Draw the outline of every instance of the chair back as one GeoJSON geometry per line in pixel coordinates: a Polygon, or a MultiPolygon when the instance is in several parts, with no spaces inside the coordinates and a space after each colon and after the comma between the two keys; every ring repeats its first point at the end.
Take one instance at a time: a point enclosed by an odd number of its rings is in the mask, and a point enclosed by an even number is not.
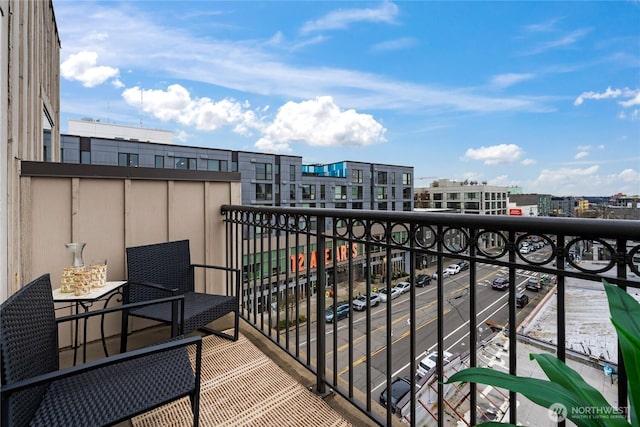
{"type": "MultiPolygon", "coordinates": [[[[0,307],[0,353],[2,360],[2,384],[8,384],[58,370],[59,366],[58,331],[55,314],[50,278],[49,274],[45,274],[26,285],[11,296],[0,307]]],[[[47,384],[10,395],[8,402],[2,402],[3,421],[6,425],[17,426],[27,425],[35,413],[46,390],[47,384]]]]}
{"type": "MultiPolygon", "coordinates": [[[[179,294],[194,291],[194,272],[190,260],[189,240],[182,240],[127,248],[127,277],[129,282],[151,282],[170,289],[177,288],[179,294]]],[[[137,302],[168,296],[158,294],[148,287],[140,286],[129,286],[129,302],[137,302]]]]}

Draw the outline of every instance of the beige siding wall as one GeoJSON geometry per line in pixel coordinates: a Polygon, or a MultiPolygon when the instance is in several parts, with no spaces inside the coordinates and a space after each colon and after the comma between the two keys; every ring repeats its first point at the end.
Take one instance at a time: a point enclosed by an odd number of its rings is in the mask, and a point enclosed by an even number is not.
{"type": "Polygon", "coordinates": [[[20,257],[22,252],[20,235],[22,215],[30,215],[21,211],[20,165],[22,160],[43,160],[43,115],[46,110],[52,122],[51,137],[52,161],[58,161],[60,149],[59,136],[60,44],[52,2],[48,0],[25,1],[21,0],[0,0],[0,195],[0,301],[3,301],[20,287],[22,274],[20,268],[24,263],[20,257]]]}
{"type": "MultiPolygon", "coordinates": [[[[181,181],[149,179],[72,177],[25,176],[21,179],[22,193],[22,212],[29,214],[22,217],[21,260],[22,284],[45,273],[51,273],[53,289],[58,288],[63,267],[71,265],[72,257],[64,245],[70,242],[86,242],[82,260],[87,264],[94,260],[106,259],[108,263],[108,280],[126,280],[126,264],[125,247],[181,239],[190,239],[192,262],[226,266],[225,251],[225,228],[220,211],[221,204],[241,203],[240,182],[181,181]]],[[[220,273],[197,276],[197,291],[225,294],[225,277],[220,273]]],[[[119,321],[114,320],[108,325],[107,336],[119,332],[119,321]]],[[[92,326],[89,339],[97,339],[98,329],[92,326]]],[[[61,332],[63,346],[68,338],[70,330],[61,332]]]]}

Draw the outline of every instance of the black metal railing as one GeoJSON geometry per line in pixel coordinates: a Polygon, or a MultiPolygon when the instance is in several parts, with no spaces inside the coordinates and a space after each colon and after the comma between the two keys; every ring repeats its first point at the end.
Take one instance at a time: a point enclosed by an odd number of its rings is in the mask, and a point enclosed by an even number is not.
{"type": "MultiPolygon", "coordinates": [[[[221,207],[227,227],[228,261],[231,267],[243,270],[242,316],[315,375],[317,392],[337,391],[377,423],[390,425],[393,416],[399,416],[410,425],[448,425],[460,419],[472,426],[484,416],[476,386],[470,383],[464,391],[432,379],[446,378],[444,355],[456,359],[461,367],[479,365],[479,351],[491,338],[488,332],[502,329],[508,348],[507,372],[516,374],[516,349],[519,336],[523,315],[554,295],[558,311],[555,343],[566,343],[566,286],[568,282],[599,284],[603,278],[623,288],[640,288],[640,221],[563,218],[488,216],[457,214],[234,206],[226,205],[221,207]],[[412,392],[393,404],[379,405],[378,392],[389,388],[397,376],[406,377],[412,392]],[[393,300],[391,292],[376,310],[366,308],[375,303],[369,295],[402,281],[410,282],[408,295],[393,300]],[[518,282],[524,279],[539,282],[542,292],[530,295],[535,301],[522,309],[518,282]],[[435,366],[418,378],[417,362],[427,351],[434,348],[438,357],[435,366]],[[503,277],[511,284],[504,293],[491,291],[493,277],[503,277]],[[415,286],[418,276],[438,274],[432,285],[419,289],[415,286]],[[506,305],[487,315],[485,307],[506,294],[506,305]],[[447,278],[444,273],[448,264],[462,265],[464,273],[447,278]],[[457,346],[467,351],[445,353],[452,336],[460,336],[457,346]],[[359,295],[365,295],[363,313],[357,313],[351,301],[359,295]]],[[[618,364],[618,407],[626,406],[627,392],[624,365],[618,364]]],[[[516,395],[512,392],[504,394],[509,422],[517,423],[516,395]]],[[[551,345],[560,360],[567,359],[566,345],[551,345]]]]}

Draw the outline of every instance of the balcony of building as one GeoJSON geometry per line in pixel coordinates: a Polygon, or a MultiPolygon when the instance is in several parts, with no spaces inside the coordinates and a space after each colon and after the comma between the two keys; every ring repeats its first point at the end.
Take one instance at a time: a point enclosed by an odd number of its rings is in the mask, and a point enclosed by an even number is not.
{"type": "MultiPolygon", "coordinates": [[[[232,267],[241,270],[241,342],[211,341],[219,355],[211,354],[207,362],[213,365],[225,355],[230,363],[220,365],[201,412],[219,411],[229,425],[250,423],[277,406],[268,425],[377,425],[473,425],[488,418],[527,424],[548,416],[518,394],[468,384],[453,386],[437,381],[466,366],[483,366],[528,376],[542,376],[526,357],[528,352],[549,352],[573,365],[617,407],[627,407],[627,380],[613,329],[607,326],[608,315],[600,281],[604,278],[634,294],[640,286],[640,225],[636,221],[492,216],[330,209],[255,207],[240,206],[240,182],[238,174],[184,171],[152,171],[23,162],[22,174],[21,265],[25,280],[49,271],[54,279],[70,261],[65,242],[86,242],[84,260],[108,259],[108,280],[126,280],[125,247],[189,238],[194,262],[232,267]],[[356,297],[382,291],[400,282],[410,282],[407,292],[359,312],[350,302],[356,297]],[[397,378],[406,378],[413,393],[407,393],[392,405],[381,405],[380,396],[397,378]],[[248,355],[256,354],[271,373],[258,376],[249,373],[248,355]],[[494,278],[506,279],[511,285],[503,291],[491,289],[494,278]],[[431,352],[438,354],[427,370],[419,364],[431,352]],[[415,286],[420,275],[438,276],[422,287],[415,286]],[[445,278],[444,271],[454,263],[462,270],[445,278]],[[605,366],[617,372],[616,382],[603,374],[605,366]],[[525,288],[530,279],[541,286],[535,291],[525,288]],[[528,295],[528,303],[519,308],[519,294],[528,295]],[[316,422],[307,423],[308,412],[316,413],[316,422]],[[346,310],[337,310],[341,301],[347,301],[346,310]],[[270,392],[255,397],[257,388],[270,392]],[[216,389],[225,380],[230,387],[216,389]]],[[[172,417],[176,426],[191,422],[179,407],[167,407],[130,421],[134,425],[161,425],[172,417]]],[[[142,321],[131,326],[134,347],[165,338],[165,328],[142,321]]],[[[225,276],[202,277],[198,286],[205,292],[225,293],[225,276]]],[[[97,357],[102,349],[100,327],[90,324],[87,339],[90,357],[97,357]]],[[[60,330],[64,364],[71,364],[73,329],[60,330]]],[[[118,346],[119,319],[110,319],[105,326],[109,350],[118,346]]],[[[203,425],[224,425],[218,418],[202,418],[203,425]]]]}

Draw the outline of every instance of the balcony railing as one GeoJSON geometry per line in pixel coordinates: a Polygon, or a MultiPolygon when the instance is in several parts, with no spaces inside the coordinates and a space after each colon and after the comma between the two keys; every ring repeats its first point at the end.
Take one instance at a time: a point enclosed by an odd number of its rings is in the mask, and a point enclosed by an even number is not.
{"type": "MultiPolygon", "coordinates": [[[[521,324],[525,309],[532,310],[542,299],[542,293],[555,293],[557,312],[554,353],[563,361],[568,357],[565,302],[567,285],[574,282],[598,286],[603,278],[625,289],[640,287],[640,221],[463,215],[457,214],[234,206],[225,205],[221,208],[227,225],[227,257],[231,267],[243,269],[242,316],[315,375],[317,392],[323,394],[333,390],[346,398],[377,423],[389,425],[397,414],[410,425],[449,425],[446,416],[467,412],[466,423],[472,425],[480,421],[479,391],[473,383],[460,393],[466,397],[452,407],[450,385],[417,377],[417,362],[427,348],[437,349],[438,361],[429,378],[445,378],[443,352],[452,347],[452,334],[459,336],[458,345],[469,349],[458,353],[465,366],[478,366],[478,347],[487,341],[487,326],[503,325],[508,345],[507,372],[517,374],[516,351],[520,334],[515,326],[521,324]],[[410,282],[409,296],[394,300],[390,297],[378,307],[358,314],[350,303],[343,313],[339,303],[387,287],[398,281],[410,282]],[[411,392],[394,405],[380,406],[377,392],[389,388],[397,375],[407,377],[412,391],[429,386],[435,400],[428,406],[411,392]],[[517,308],[517,287],[529,279],[535,281],[545,275],[548,280],[541,293],[535,295],[527,308],[517,308]],[[444,278],[446,266],[463,261],[469,264],[463,273],[444,278]],[[432,284],[421,289],[415,286],[417,275],[438,273],[432,284]],[[494,277],[505,278],[511,284],[504,294],[490,288],[494,277]],[[485,305],[506,295],[506,304],[487,315],[485,305]]],[[[621,360],[605,360],[618,366],[618,407],[626,407],[627,393],[625,370],[621,360]]],[[[505,395],[509,422],[517,422],[516,394],[512,392],[505,395]]]]}

